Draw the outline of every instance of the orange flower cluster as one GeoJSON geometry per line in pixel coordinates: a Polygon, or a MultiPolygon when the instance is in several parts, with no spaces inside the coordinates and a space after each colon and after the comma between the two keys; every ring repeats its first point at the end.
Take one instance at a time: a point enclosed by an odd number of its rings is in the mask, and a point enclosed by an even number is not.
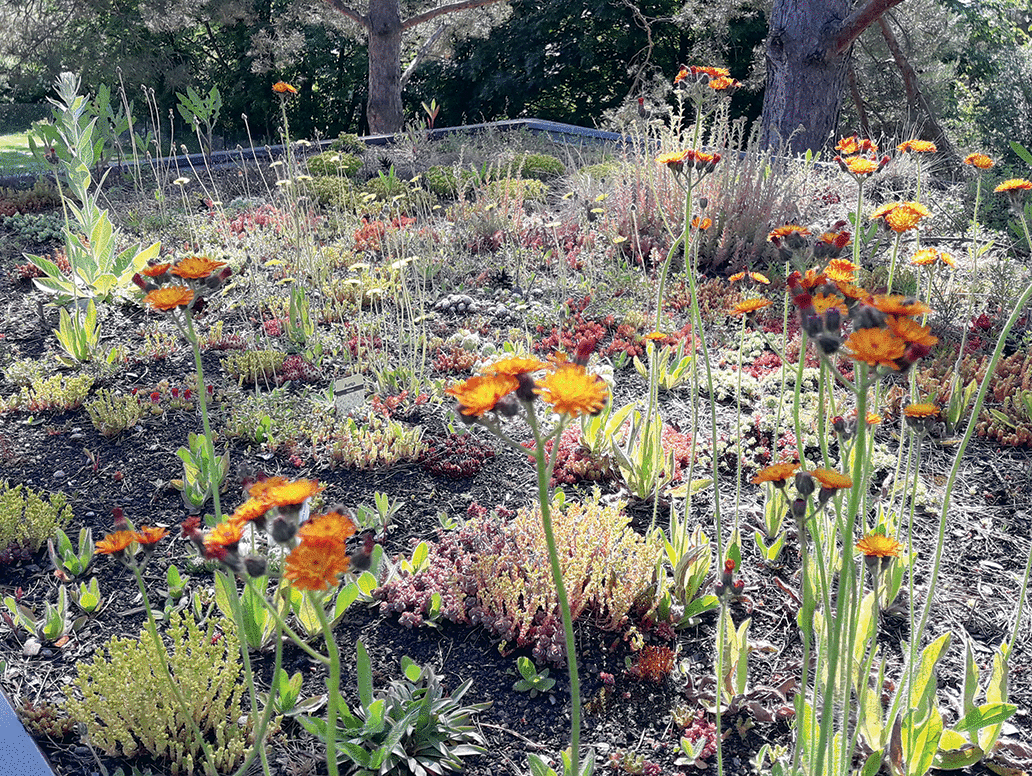
{"type": "Polygon", "coordinates": [[[809,510],[809,498],[819,489],[817,506],[820,507],[827,503],[838,491],[851,488],[853,484],[852,478],[834,469],[816,468],[808,471],[801,470],[798,463],[785,462],[772,465],[760,470],[751,481],[755,484],[770,483],[780,490],[785,490],[789,478],[794,476],[794,483],[797,496],[789,502],[793,516],[798,520],[803,520],[809,510]]]}
{"type": "Polygon", "coordinates": [[[705,174],[713,171],[722,158],[719,153],[708,153],[691,149],[685,149],[680,151],[663,153],[655,159],[658,165],[665,165],[675,173],[681,173],[686,166],[690,169],[694,168],[705,174]]]}
{"type": "Polygon", "coordinates": [[[681,85],[682,87],[688,83],[689,79],[696,84],[705,84],[712,90],[722,92],[730,92],[741,86],[740,82],[730,76],[730,72],[726,68],[706,66],[681,66],[673,82],[675,86],[681,85]]]}
{"type": "Polygon", "coordinates": [[[992,168],[995,163],[989,156],[979,153],[972,153],[964,158],[963,163],[972,166],[980,170],[986,170],[992,168]]]}
{"type": "Polygon", "coordinates": [[[299,543],[286,558],[284,575],[297,590],[322,591],[336,586],[339,576],[349,569],[351,561],[346,549],[346,540],[355,534],[356,527],[351,518],[335,510],[312,518],[298,529],[299,543]]]}
{"type": "Polygon", "coordinates": [[[276,93],[282,95],[293,95],[298,93],[297,88],[288,83],[281,81],[274,83],[271,89],[276,93]]]}
{"type": "Polygon", "coordinates": [[[882,219],[886,228],[898,234],[908,231],[917,227],[922,218],[930,217],[931,212],[927,207],[918,202],[912,201],[908,202],[890,202],[879,207],[870,216],[871,220],[877,220],[882,219]]]}
{"type": "Polygon", "coordinates": [[[608,397],[608,388],[599,376],[588,372],[585,366],[591,348],[582,346],[578,350],[577,358],[574,362],[559,361],[549,364],[533,358],[507,358],[485,367],[483,373],[448,387],[446,393],[457,400],[460,414],[472,422],[490,412],[510,417],[519,411],[519,401],[528,402],[539,396],[556,414],[574,417],[597,414],[603,409],[608,397]],[[536,380],[530,375],[543,371],[544,376],[536,380]]]}
{"type": "Polygon", "coordinates": [[[903,153],[911,152],[916,153],[934,153],[938,150],[936,145],[930,141],[916,139],[912,139],[898,145],[897,150],[903,153]]]}
{"type": "Polygon", "coordinates": [[[877,158],[878,147],[871,140],[854,135],[840,140],[834,149],[842,155],[834,157],[834,161],[838,164],[841,170],[849,174],[859,181],[882,169],[890,161],[888,156],[877,158]],[[870,154],[866,156],[862,154],[870,154]]]}
{"type": "Polygon", "coordinates": [[[167,535],[168,531],[165,527],[145,526],[138,531],[126,530],[119,530],[107,535],[95,544],[95,554],[103,554],[110,555],[126,561],[126,552],[135,541],[143,549],[145,554],[150,554],[158,542],[167,535]]]}
{"type": "Polygon", "coordinates": [[[952,255],[946,252],[941,252],[931,247],[918,250],[911,259],[911,264],[915,266],[933,267],[941,264],[950,268],[956,268],[957,264],[952,255]]]}
{"type": "Polygon", "coordinates": [[[168,262],[152,263],[133,276],[132,281],[146,293],[142,300],[145,306],[155,310],[165,312],[183,308],[198,312],[204,307],[203,291],[218,288],[232,273],[225,263],[200,255],[190,255],[174,263],[168,262]]]}

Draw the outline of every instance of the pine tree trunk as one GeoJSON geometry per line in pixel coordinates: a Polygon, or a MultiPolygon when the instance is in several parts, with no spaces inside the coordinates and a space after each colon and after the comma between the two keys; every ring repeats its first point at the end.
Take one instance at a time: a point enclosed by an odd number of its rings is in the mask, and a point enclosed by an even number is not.
{"type": "Polygon", "coordinates": [[[778,148],[782,142],[788,141],[787,150],[793,154],[823,150],[835,131],[847,76],[850,48],[836,52],[839,26],[850,13],[851,0],[775,0],[770,19],[766,51],[767,77],[763,108],[761,142],[764,147],[778,148]]]}
{"type": "Polygon", "coordinates": [[[399,0],[370,0],[368,12],[368,57],[369,65],[367,117],[370,134],[391,134],[401,130],[403,122],[400,79],[401,75],[400,61],[402,37],[402,24],[399,0]]]}

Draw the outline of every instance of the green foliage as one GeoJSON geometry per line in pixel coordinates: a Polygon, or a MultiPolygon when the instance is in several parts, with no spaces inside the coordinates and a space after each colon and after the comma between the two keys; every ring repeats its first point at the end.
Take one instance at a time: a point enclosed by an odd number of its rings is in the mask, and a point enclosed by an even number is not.
{"type": "Polygon", "coordinates": [[[544,202],[549,190],[548,186],[540,180],[528,179],[501,179],[488,182],[480,190],[480,195],[482,199],[486,198],[492,201],[521,201],[544,202]]]}
{"type": "Polygon", "coordinates": [[[362,155],[368,148],[364,141],[357,135],[353,133],[342,132],[332,141],[330,146],[331,150],[358,156],[362,155]]]}
{"type": "Polygon", "coordinates": [[[18,603],[10,596],[4,597],[4,604],[12,620],[26,630],[34,638],[45,643],[53,643],[69,632],[81,628],[85,621],[85,617],[74,620],[70,616],[68,604],[68,592],[66,586],[60,585],[56,604],[46,603],[43,614],[38,614],[18,603]]]}
{"type": "Polygon", "coordinates": [[[59,326],[54,332],[62,349],[66,355],[58,358],[67,366],[90,361],[95,353],[99,344],[100,334],[100,325],[94,300],[89,299],[85,312],[81,317],[78,308],[74,308],[73,314],[63,307],[59,309],[59,326]]]}
{"type": "Polygon", "coordinates": [[[315,201],[324,206],[332,207],[342,211],[347,211],[359,205],[362,199],[362,195],[356,191],[348,179],[337,176],[316,176],[311,180],[306,182],[305,187],[315,201]]]}
{"type": "Polygon", "coordinates": [[[220,492],[227,478],[229,469],[229,454],[228,450],[221,456],[211,454],[205,436],[201,434],[189,433],[188,438],[188,447],[182,446],[176,451],[183,464],[183,479],[173,480],[172,484],[180,490],[185,505],[193,512],[199,512],[216,491],[220,492]]]}
{"type": "Polygon", "coordinates": [[[237,381],[240,386],[262,383],[268,384],[274,380],[277,371],[282,367],[286,354],[278,351],[268,350],[250,350],[231,353],[221,360],[221,366],[226,373],[237,381]]]}
{"type": "Polygon", "coordinates": [[[300,422],[298,414],[300,410],[297,398],[288,394],[281,388],[277,388],[268,393],[246,393],[236,396],[224,404],[225,435],[230,438],[239,439],[250,444],[263,445],[269,450],[275,452],[284,439],[296,438],[299,434],[300,422]]]}
{"type": "Polygon", "coordinates": [[[325,176],[336,177],[343,176],[352,179],[362,167],[362,159],[357,155],[341,151],[330,150],[309,158],[307,164],[309,173],[313,176],[325,176]]]}
{"type": "Polygon", "coordinates": [[[521,678],[513,684],[513,689],[518,692],[529,692],[532,699],[539,694],[550,691],[555,684],[555,679],[549,678],[550,668],[545,668],[539,671],[531,659],[521,655],[517,660],[517,669],[521,678]]]}
{"type": "Polygon", "coordinates": [[[0,411],[20,410],[32,412],[51,410],[63,411],[76,409],[82,405],[94,383],[94,377],[87,375],[81,375],[74,377],[66,377],[62,375],[54,375],[48,378],[38,377],[33,378],[30,385],[22,387],[19,393],[13,395],[5,400],[0,400],[0,411]]]}
{"type": "Polygon", "coordinates": [[[556,157],[541,153],[528,153],[517,157],[513,162],[510,168],[518,177],[546,181],[562,176],[566,171],[565,165],[556,157]]]}
{"type": "MultiPolygon", "coordinates": [[[[482,753],[484,741],[470,723],[473,715],[489,707],[490,703],[462,705],[461,701],[472,685],[472,679],[465,681],[449,696],[445,695],[438,675],[429,667],[420,667],[406,657],[401,660],[403,678],[394,680],[374,699],[371,664],[364,645],[358,641],[356,666],[359,706],[353,713],[343,704],[336,734],[341,762],[351,762],[355,776],[386,776],[390,774],[439,774],[462,769],[462,757],[482,753]]],[[[322,719],[300,718],[307,731],[325,741],[327,734],[326,722],[322,719]]]]}
{"type": "Polygon", "coordinates": [[[201,141],[207,154],[212,151],[214,126],[218,120],[222,105],[222,96],[214,85],[205,97],[190,86],[185,95],[181,93],[176,94],[178,101],[177,107],[185,122],[191,126],[192,131],[201,135],[201,141]]]}
{"type": "Polygon", "coordinates": [[[338,417],[333,413],[319,413],[306,423],[305,432],[310,442],[313,455],[320,464],[334,468],[339,465],[360,469],[375,470],[404,461],[415,460],[421,455],[425,446],[422,440],[423,428],[419,426],[408,426],[392,419],[370,413],[360,425],[353,417],[338,417]]]}
{"type": "Polygon", "coordinates": [[[66,704],[70,715],[85,727],[90,742],[110,756],[132,758],[143,752],[169,763],[172,773],[194,774],[200,751],[200,745],[186,732],[190,727],[171,691],[168,676],[162,671],[157,649],[164,650],[173,676],[188,704],[190,714],[210,744],[218,771],[230,773],[244,756],[249,746],[253,721],[245,713],[241,703],[244,691],[235,626],[212,617],[204,628],[183,613],[173,613],[166,629],[169,644],[155,644],[146,630],[137,638],[114,638],[89,662],[77,662],[78,676],[71,684],[79,697],[69,697],[66,704]]]}
{"type": "Polygon", "coordinates": [[[143,407],[137,396],[115,394],[104,388],[97,390],[93,399],[86,403],[86,409],[94,426],[99,433],[106,437],[114,437],[135,426],[143,415],[143,407]]]}
{"type": "Polygon", "coordinates": [[[71,540],[62,528],[58,527],[55,531],[55,539],[47,539],[48,552],[56,572],[72,579],[84,575],[91,564],[94,557],[95,547],[92,537],[92,529],[85,527],[81,528],[78,536],[79,550],[76,550],[71,540]]]}
{"type": "Polygon", "coordinates": [[[422,178],[427,189],[434,194],[442,198],[453,198],[458,195],[460,188],[460,179],[453,167],[436,165],[427,169],[423,174],[422,178]]]}
{"type": "Polygon", "coordinates": [[[12,232],[14,237],[37,243],[55,242],[63,240],[64,234],[63,230],[64,222],[58,215],[41,213],[41,214],[15,212],[12,216],[0,216],[0,226],[12,232]]]}
{"type": "Polygon", "coordinates": [[[11,487],[5,480],[0,485],[0,552],[16,546],[27,549],[31,553],[37,552],[58,528],[66,528],[72,519],[72,510],[63,494],[58,493],[45,496],[22,485],[11,487]]]}

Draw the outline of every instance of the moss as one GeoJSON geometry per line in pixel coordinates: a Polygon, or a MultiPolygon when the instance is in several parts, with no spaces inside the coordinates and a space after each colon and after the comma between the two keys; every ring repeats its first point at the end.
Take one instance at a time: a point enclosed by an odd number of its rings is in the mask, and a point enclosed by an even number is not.
{"type": "Polygon", "coordinates": [[[335,208],[342,211],[353,209],[360,201],[362,195],[356,191],[348,179],[337,176],[317,176],[306,183],[306,187],[312,198],[321,205],[335,208]]]}
{"type": "Polygon", "coordinates": [[[566,171],[565,165],[557,158],[548,154],[536,153],[528,153],[517,158],[512,165],[512,172],[523,178],[546,181],[562,176],[566,171]]]}
{"type": "Polygon", "coordinates": [[[362,161],[360,157],[350,153],[335,151],[328,151],[307,159],[308,172],[314,176],[344,176],[350,178],[355,176],[362,166],[362,161]]]}

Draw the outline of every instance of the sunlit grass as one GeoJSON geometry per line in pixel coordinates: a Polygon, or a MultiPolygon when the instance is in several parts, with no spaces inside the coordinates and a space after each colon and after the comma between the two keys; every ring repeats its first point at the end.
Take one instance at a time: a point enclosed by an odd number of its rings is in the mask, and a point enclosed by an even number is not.
{"type": "Polygon", "coordinates": [[[33,158],[28,146],[28,131],[24,132],[0,135],[0,173],[5,175],[39,170],[39,165],[33,158]]]}

